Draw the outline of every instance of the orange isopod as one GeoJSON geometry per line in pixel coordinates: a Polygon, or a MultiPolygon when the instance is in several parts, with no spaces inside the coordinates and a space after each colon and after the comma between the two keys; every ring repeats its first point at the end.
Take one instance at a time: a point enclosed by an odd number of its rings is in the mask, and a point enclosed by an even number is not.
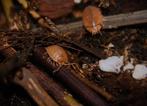
{"type": "Polygon", "coordinates": [[[93,34],[95,34],[99,32],[102,27],[103,23],[103,15],[101,13],[100,9],[94,6],[89,6],[85,8],[83,12],[83,23],[86,29],[93,34]]]}

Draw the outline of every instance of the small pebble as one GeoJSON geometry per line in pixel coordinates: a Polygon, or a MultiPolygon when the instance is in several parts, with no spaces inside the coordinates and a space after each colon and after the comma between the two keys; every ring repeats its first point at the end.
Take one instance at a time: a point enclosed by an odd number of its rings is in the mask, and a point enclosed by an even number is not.
{"type": "Polygon", "coordinates": [[[108,48],[113,48],[115,46],[111,43],[109,43],[108,46],[108,48]]]}
{"type": "Polygon", "coordinates": [[[82,0],[75,0],[73,1],[77,4],[81,3],[82,0]]]}
{"type": "Polygon", "coordinates": [[[99,61],[99,66],[101,70],[101,71],[108,72],[116,73],[120,73],[121,69],[119,69],[123,66],[123,62],[124,58],[122,55],[121,57],[117,56],[113,56],[111,57],[106,58],[108,59],[103,59],[99,61]]]}
{"type": "Polygon", "coordinates": [[[147,67],[145,65],[141,64],[137,64],[135,67],[135,68],[132,75],[133,78],[139,80],[146,78],[147,78],[147,67]]]}
{"type": "Polygon", "coordinates": [[[82,64],[82,69],[88,69],[88,65],[86,64],[82,64]]]}
{"type": "Polygon", "coordinates": [[[134,65],[130,62],[123,67],[123,71],[129,70],[133,70],[134,69],[134,65]]]}

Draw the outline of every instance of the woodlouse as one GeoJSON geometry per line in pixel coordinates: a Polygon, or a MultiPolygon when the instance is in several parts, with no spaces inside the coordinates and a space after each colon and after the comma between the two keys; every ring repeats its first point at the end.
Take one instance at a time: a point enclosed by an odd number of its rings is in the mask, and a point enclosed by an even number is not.
{"type": "Polygon", "coordinates": [[[103,23],[103,17],[101,13],[100,9],[94,6],[89,6],[85,8],[83,12],[83,23],[86,29],[93,34],[95,34],[99,32],[102,27],[103,23]]]}

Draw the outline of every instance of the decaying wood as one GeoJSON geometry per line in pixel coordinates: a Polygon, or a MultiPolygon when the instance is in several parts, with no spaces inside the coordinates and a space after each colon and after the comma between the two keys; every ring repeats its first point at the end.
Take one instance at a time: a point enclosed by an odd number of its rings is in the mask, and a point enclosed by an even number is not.
{"type": "Polygon", "coordinates": [[[58,105],[47,93],[40,85],[39,83],[32,73],[28,69],[24,67],[25,68],[23,68],[17,72],[14,78],[14,82],[23,87],[35,101],[39,106],[58,106],[58,105]]]}
{"type": "MultiPolygon", "coordinates": [[[[110,29],[117,28],[123,26],[138,24],[147,23],[147,10],[143,10],[139,11],[133,12],[121,14],[109,16],[104,16],[103,21],[103,29],[110,29]]],[[[67,24],[57,25],[58,29],[62,30],[60,31],[65,31],[76,30],[83,27],[83,23],[82,21],[79,21],[75,22],[67,24]]]]}
{"type": "Polygon", "coordinates": [[[70,71],[78,78],[85,84],[95,91],[99,94],[101,95],[109,101],[114,101],[115,100],[114,96],[113,96],[105,90],[100,86],[99,85],[95,85],[94,83],[90,81],[85,78],[82,77],[73,70],[74,71],[70,71]]]}
{"type": "Polygon", "coordinates": [[[65,91],[63,87],[56,82],[49,76],[39,69],[33,65],[32,64],[28,64],[30,65],[26,65],[28,66],[30,71],[34,74],[41,85],[57,102],[62,106],[82,106],[81,104],[74,99],[71,95],[72,94],[70,94],[66,91],[65,91]]]}
{"type": "Polygon", "coordinates": [[[92,106],[107,106],[106,102],[91,89],[87,86],[84,84],[83,84],[81,80],[74,76],[70,70],[71,70],[71,68],[65,65],[61,66],[57,63],[53,62],[48,55],[45,49],[43,48],[36,48],[34,51],[34,58],[37,60],[53,73],[55,77],[61,81],[63,83],[75,94],[85,103],[92,106]]]}
{"type": "Polygon", "coordinates": [[[27,0],[17,0],[28,13],[36,20],[37,20],[37,21],[41,26],[53,31],[55,34],[60,35],[61,34],[60,30],[57,29],[56,26],[49,18],[45,17],[46,18],[42,17],[40,17],[42,16],[31,7],[29,7],[29,4],[27,0]]]}
{"type": "MultiPolygon", "coordinates": [[[[31,68],[31,71],[30,69],[22,68],[22,70],[18,71],[16,75],[15,74],[15,78],[14,82],[22,86],[30,95],[36,102],[37,103],[41,106],[49,106],[47,105],[51,104],[51,106],[55,106],[54,103],[51,102],[54,100],[49,100],[50,98],[46,93],[44,90],[44,89],[56,99],[56,101],[63,106],[82,106],[76,100],[62,88],[58,85],[52,80],[48,78],[45,74],[40,72],[37,68],[31,68]],[[40,86],[41,83],[43,86],[43,90],[40,86]],[[40,88],[41,94],[39,94],[39,90],[40,88]],[[39,84],[37,80],[41,81],[39,82],[39,84]],[[33,72],[35,73],[30,73],[33,72]],[[28,87],[31,86],[33,87],[28,87]],[[35,78],[34,76],[35,74],[35,78]],[[25,75],[22,75],[23,74],[25,75]]],[[[14,56],[16,55],[16,51],[11,47],[8,44],[8,47],[2,48],[1,46],[1,54],[5,56],[10,58],[11,59],[14,54],[14,56]]],[[[7,65],[2,65],[4,69],[2,70],[6,71],[7,67],[10,68],[9,71],[13,71],[17,64],[14,64],[17,62],[13,61],[11,62],[9,59],[8,62],[10,62],[11,67],[7,65]]],[[[0,69],[2,69],[1,66],[0,69]]],[[[6,74],[7,76],[7,73],[6,74]]]]}
{"type": "MultiPolygon", "coordinates": [[[[47,93],[40,85],[36,78],[35,77],[27,68],[23,67],[23,68],[17,71],[13,72],[14,77],[14,81],[13,79],[7,79],[10,80],[12,82],[16,83],[24,88],[34,100],[39,106],[58,106],[58,105],[47,93]]],[[[0,72],[1,70],[0,74],[2,77],[6,77],[7,76],[11,73],[12,73],[12,71],[17,69],[21,67],[22,66],[23,66],[22,62],[25,62],[21,60],[17,55],[16,51],[12,47],[8,47],[8,48],[2,50],[1,53],[3,55],[9,58],[3,63],[3,61],[0,65],[0,72]]]]}
{"type": "Polygon", "coordinates": [[[108,29],[117,28],[122,26],[131,25],[138,24],[147,23],[147,10],[140,10],[142,11],[138,11],[129,13],[122,14],[111,16],[104,17],[104,23],[103,28],[108,29]]]}
{"type": "Polygon", "coordinates": [[[0,75],[1,77],[5,77],[7,75],[11,73],[12,73],[16,72],[14,70],[24,65],[26,60],[25,60],[22,55],[21,59],[19,59],[19,55],[15,53],[17,52],[11,47],[4,47],[3,50],[0,51],[0,54],[4,56],[6,58],[3,60],[4,61],[0,63],[0,75]]]}

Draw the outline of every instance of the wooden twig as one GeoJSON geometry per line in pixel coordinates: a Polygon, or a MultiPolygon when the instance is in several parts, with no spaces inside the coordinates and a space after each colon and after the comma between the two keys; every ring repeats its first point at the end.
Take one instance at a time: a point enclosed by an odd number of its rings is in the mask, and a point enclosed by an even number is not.
{"type": "Polygon", "coordinates": [[[44,73],[44,72],[33,65],[32,64],[28,64],[30,65],[26,65],[28,66],[30,71],[34,74],[41,85],[57,102],[62,106],[83,106],[75,100],[71,95],[72,94],[70,94],[66,91],[65,91],[63,87],[53,80],[51,77],[44,73]]]}
{"type": "Polygon", "coordinates": [[[114,101],[115,100],[114,96],[113,96],[105,90],[100,86],[99,85],[95,85],[94,83],[90,81],[85,78],[82,77],[73,70],[72,73],[78,78],[85,84],[95,91],[99,94],[101,95],[109,101],[114,101]]]}
{"type": "Polygon", "coordinates": [[[40,85],[38,81],[35,77],[30,71],[30,70],[24,67],[25,68],[23,68],[17,72],[14,78],[14,82],[23,87],[35,101],[39,106],[58,106],[58,105],[47,93],[40,85]]]}
{"type": "Polygon", "coordinates": [[[57,78],[63,83],[74,93],[85,103],[91,106],[107,106],[107,103],[98,96],[94,91],[84,84],[83,84],[81,80],[74,76],[75,75],[70,72],[71,68],[65,65],[61,66],[57,63],[52,61],[48,55],[45,49],[43,48],[36,48],[34,51],[34,55],[35,59],[39,61],[41,63],[54,74],[55,77],[57,78]]]}
{"type": "Polygon", "coordinates": [[[29,2],[28,0],[17,0],[18,2],[19,3],[20,3],[25,10],[35,19],[37,20],[37,21],[41,26],[53,31],[55,34],[59,35],[61,33],[59,29],[58,31],[58,27],[57,29],[56,26],[49,18],[45,17],[46,18],[42,17],[41,16],[38,12],[37,12],[30,6],[29,5],[28,1],[29,2]]]}
{"type": "MultiPolygon", "coordinates": [[[[138,24],[147,23],[147,10],[143,10],[139,11],[133,12],[121,14],[109,16],[104,16],[103,21],[103,29],[110,29],[117,28],[123,26],[138,24]]],[[[67,31],[71,31],[78,30],[78,29],[83,27],[83,23],[82,21],[78,21],[76,22],[75,22],[67,24],[57,25],[57,28],[64,32],[67,31]]]]}
{"type": "Polygon", "coordinates": [[[11,13],[13,8],[14,11],[14,7],[13,2],[12,0],[3,0],[5,1],[1,1],[1,3],[3,7],[3,8],[6,18],[10,24],[12,21],[12,13],[11,13]]]}
{"type": "Polygon", "coordinates": [[[143,10],[139,11],[133,12],[128,13],[115,15],[109,16],[104,17],[104,24],[103,28],[108,29],[117,28],[123,26],[138,24],[147,23],[147,10],[143,10]]]}
{"type": "Polygon", "coordinates": [[[15,71],[14,70],[24,65],[26,61],[22,56],[20,60],[19,57],[19,55],[15,53],[17,52],[11,47],[3,47],[3,50],[0,51],[0,54],[4,56],[6,58],[3,60],[4,61],[0,63],[0,76],[3,77],[4,77],[11,73],[15,73],[15,71]]]}

